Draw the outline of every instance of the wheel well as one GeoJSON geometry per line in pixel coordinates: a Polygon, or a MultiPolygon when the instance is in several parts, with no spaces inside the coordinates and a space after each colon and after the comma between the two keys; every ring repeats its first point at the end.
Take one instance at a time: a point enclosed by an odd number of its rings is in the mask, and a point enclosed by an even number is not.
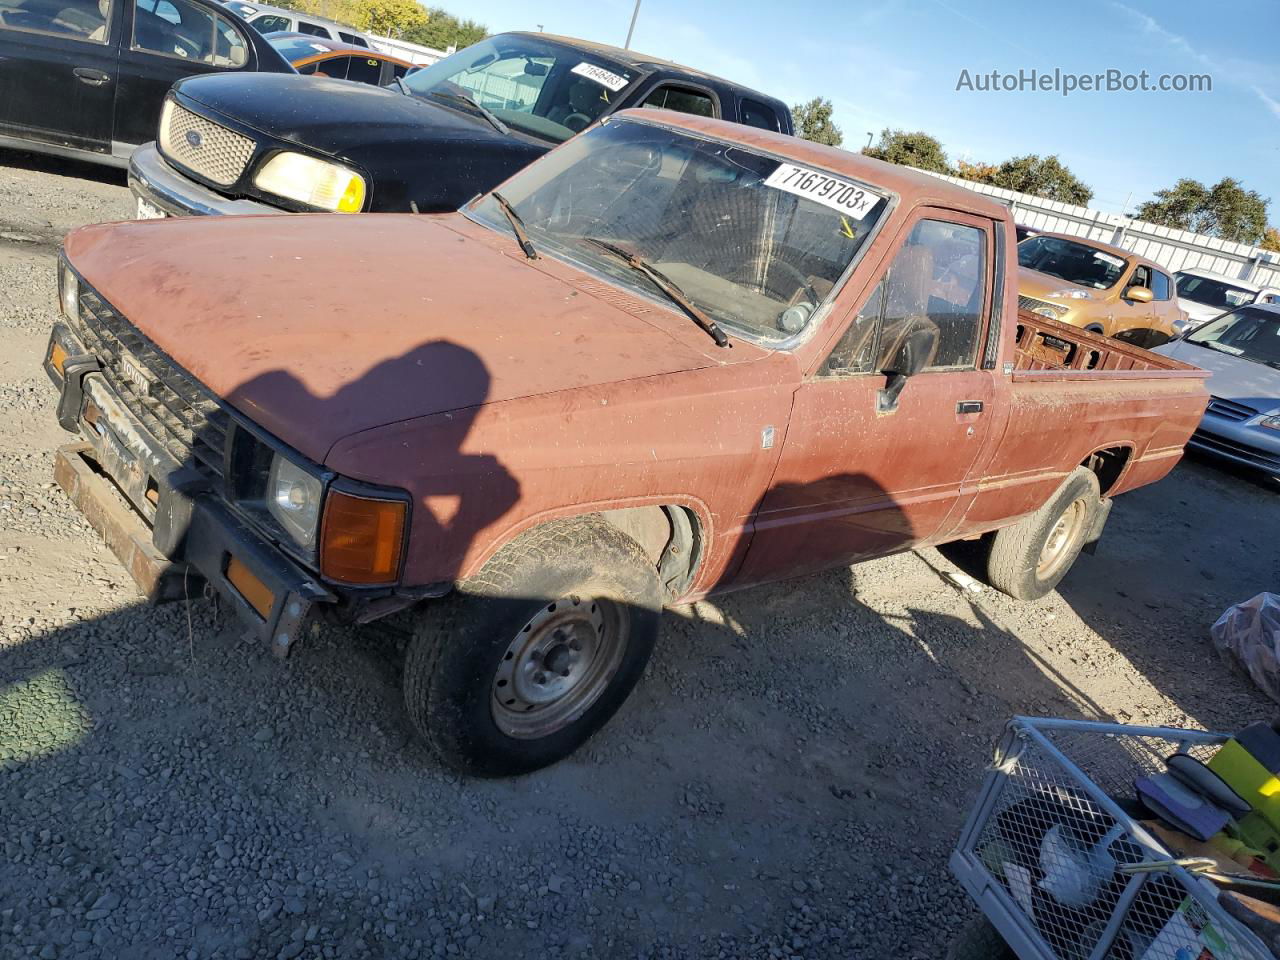
{"type": "Polygon", "coordinates": [[[1081,464],[1096,473],[1102,495],[1106,496],[1122,473],[1132,453],[1132,448],[1119,446],[1098,451],[1092,454],[1081,464]]]}
{"type": "Polygon", "coordinates": [[[698,517],[691,509],[677,505],[650,505],[603,511],[600,515],[605,521],[636,541],[658,569],[664,588],[669,596],[678,596],[685,592],[699,566],[703,550],[703,537],[698,517]]]}

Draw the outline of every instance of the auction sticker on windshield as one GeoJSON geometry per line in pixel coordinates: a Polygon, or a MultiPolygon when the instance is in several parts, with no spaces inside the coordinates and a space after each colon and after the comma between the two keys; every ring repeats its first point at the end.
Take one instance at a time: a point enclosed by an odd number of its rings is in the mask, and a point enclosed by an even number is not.
{"type": "Polygon", "coordinates": [[[783,163],[763,182],[768,186],[817,202],[860,221],[883,197],[862,187],[821,172],[789,163],[783,163]]]}
{"type": "Polygon", "coordinates": [[[571,72],[592,80],[613,92],[618,92],[629,84],[629,80],[593,64],[582,62],[572,68],[571,72]]]}

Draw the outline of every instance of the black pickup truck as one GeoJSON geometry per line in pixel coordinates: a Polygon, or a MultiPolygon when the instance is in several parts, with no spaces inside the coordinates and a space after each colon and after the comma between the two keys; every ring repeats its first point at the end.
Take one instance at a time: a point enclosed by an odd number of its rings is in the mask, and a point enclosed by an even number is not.
{"type": "Polygon", "coordinates": [[[629,107],[664,109],[730,120],[786,134],[793,133],[790,111],[781,101],[684,66],[608,46],[544,34],[512,33],[493,36],[382,88],[311,77],[280,75],[200,77],[176,83],[162,115],[157,141],[136,150],[128,171],[139,217],[277,212],[450,211],[498,183],[604,116],[629,107]]]}

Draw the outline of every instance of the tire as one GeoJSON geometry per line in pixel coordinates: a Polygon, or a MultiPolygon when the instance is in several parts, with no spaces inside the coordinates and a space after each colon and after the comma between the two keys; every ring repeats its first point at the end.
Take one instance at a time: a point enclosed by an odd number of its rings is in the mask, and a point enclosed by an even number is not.
{"type": "Polygon", "coordinates": [[[947,960],[1014,960],[1015,956],[995,926],[986,917],[980,917],[971,922],[956,935],[947,953],[947,960]]]}
{"type": "Polygon", "coordinates": [[[662,591],[656,568],[636,542],[595,516],[553,522],[522,535],[502,549],[451,596],[421,611],[405,658],[404,699],[413,725],[446,764],[465,774],[490,777],[523,774],[552,764],[570,755],[611,718],[640,679],[656,641],[662,605],[662,591]]]}
{"type": "Polygon", "coordinates": [[[1100,488],[1096,475],[1086,467],[1077,467],[1044,506],[1015,524],[997,531],[992,541],[987,563],[987,580],[990,585],[1016,599],[1025,600],[1039,599],[1052,591],[1067,573],[1083,547],[1100,502],[1100,488]]]}

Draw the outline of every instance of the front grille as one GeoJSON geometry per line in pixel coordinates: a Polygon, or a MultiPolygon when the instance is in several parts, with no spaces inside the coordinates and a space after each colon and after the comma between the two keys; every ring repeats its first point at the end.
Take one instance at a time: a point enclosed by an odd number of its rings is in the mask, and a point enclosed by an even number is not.
{"type": "Polygon", "coordinates": [[[92,291],[83,290],[76,332],[82,337],[87,349],[99,358],[102,374],[126,408],[139,420],[178,464],[191,466],[219,486],[224,472],[224,453],[230,417],[205,388],[169,358],[92,291]],[[151,376],[144,389],[129,372],[125,355],[151,376]]]}
{"type": "Polygon", "coordinates": [[[256,148],[255,141],[191,111],[171,100],[166,100],[160,126],[159,149],[165,156],[199,176],[219,186],[231,186],[241,177],[256,148]]]}
{"type": "Polygon", "coordinates": [[[1245,461],[1268,472],[1280,475],[1280,456],[1275,456],[1262,451],[1198,429],[1191,438],[1190,445],[1245,461]]]}
{"type": "Polygon", "coordinates": [[[1259,411],[1245,405],[1212,395],[1207,407],[1208,412],[1225,419],[1235,421],[1242,421],[1247,420],[1258,415],[1259,411]]]}
{"type": "Polygon", "coordinates": [[[1038,308],[1043,308],[1048,307],[1055,318],[1060,317],[1066,312],[1063,308],[1045,301],[1024,295],[1019,295],[1018,302],[1019,310],[1031,312],[1036,312],[1038,308]]]}

